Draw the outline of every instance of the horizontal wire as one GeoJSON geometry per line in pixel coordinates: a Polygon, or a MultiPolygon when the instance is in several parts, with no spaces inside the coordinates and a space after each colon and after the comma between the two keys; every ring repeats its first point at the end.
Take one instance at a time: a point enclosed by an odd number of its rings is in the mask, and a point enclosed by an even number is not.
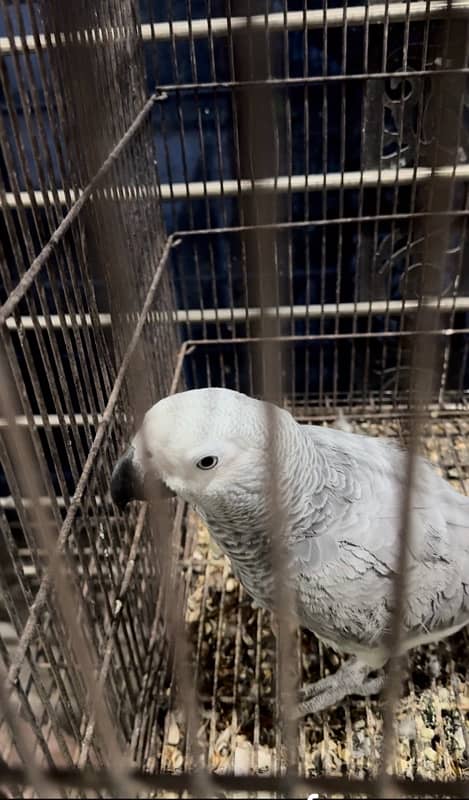
{"type": "MultiPolygon", "coordinates": [[[[187,349],[186,354],[190,354],[190,349],[198,346],[238,344],[259,343],[265,341],[288,342],[319,342],[323,341],[367,339],[382,338],[415,337],[418,332],[410,330],[400,330],[396,331],[370,331],[347,333],[316,334],[284,336],[255,337],[251,336],[202,339],[190,339],[185,342],[187,349]]],[[[444,328],[436,330],[432,329],[420,331],[418,335],[431,336],[450,336],[469,333],[469,328],[465,327],[460,329],[444,328]]]]}
{"type": "Polygon", "coordinates": [[[469,180],[469,163],[455,166],[449,165],[432,170],[430,167],[373,169],[334,173],[301,175],[282,175],[253,180],[244,178],[239,180],[233,179],[187,182],[189,183],[178,182],[161,185],[161,200],[167,200],[201,197],[234,196],[256,192],[270,192],[279,193],[309,191],[318,191],[338,189],[351,189],[365,187],[406,185],[428,181],[435,177],[451,180],[469,180]]]}
{"type": "Polygon", "coordinates": [[[294,86],[298,87],[310,85],[317,85],[322,86],[332,83],[358,81],[364,82],[384,79],[401,80],[405,78],[414,79],[420,77],[461,76],[469,74],[469,67],[450,68],[437,66],[435,62],[422,69],[402,69],[384,70],[373,72],[359,72],[312,75],[271,77],[267,79],[225,80],[215,81],[160,84],[158,88],[160,101],[167,99],[169,94],[175,92],[178,96],[185,92],[193,92],[198,94],[203,91],[216,91],[231,89],[243,90],[256,87],[263,88],[277,88],[294,86]]]}
{"type": "MultiPolygon", "coordinates": [[[[258,192],[268,192],[281,193],[363,188],[381,186],[401,186],[425,182],[435,178],[464,181],[469,180],[469,164],[460,164],[456,166],[446,165],[433,170],[430,166],[376,169],[323,173],[304,175],[283,175],[252,180],[246,178],[217,180],[165,183],[160,185],[159,194],[162,201],[172,201],[180,199],[243,195],[258,192]]],[[[63,226],[67,229],[85,201],[91,194],[98,176],[92,182],[80,195],[59,228],[63,226]],[[73,218],[68,219],[73,210],[73,218]]],[[[43,191],[34,191],[34,203],[40,207],[46,204],[43,191]]],[[[17,204],[14,193],[5,193],[6,205],[10,208],[16,208],[17,204]]],[[[22,192],[20,196],[23,208],[32,207],[32,199],[28,193],[22,192]]],[[[39,255],[34,264],[41,258],[41,264],[50,254],[53,244],[58,243],[54,241],[45,246],[46,256],[39,255]]],[[[125,199],[127,187],[121,187],[115,191],[115,199],[120,199],[119,191],[125,199]]],[[[61,189],[57,195],[65,204],[65,192],[61,189]]],[[[53,202],[53,194],[49,191],[47,195],[48,202],[53,202]]],[[[112,198],[113,190],[108,190],[108,196],[112,198]]],[[[100,169],[99,178],[104,174],[100,169]]],[[[60,236],[66,231],[60,231],[60,236]]]]}
{"type": "MultiPolygon", "coordinates": [[[[60,508],[67,508],[68,506],[66,498],[61,495],[57,494],[52,502],[52,500],[49,495],[42,495],[34,499],[34,501],[26,497],[21,498],[23,504],[25,508],[33,508],[35,503],[44,508],[54,505],[55,504],[60,508]]],[[[7,510],[13,510],[16,508],[14,499],[12,495],[0,496],[0,508],[7,510]]],[[[96,496],[92,498],[97,508],[102,507],[109,509],[112,507],[110,501],[106,503],[106,499],[96,496]]]]}
{"type": "MultiPolygon", "coordinates": [[[[220,321],[229,322],[251,319],[259,319],[263,316],[284,319],[312,319],[363,316],[386,313],[397,315],[403,313],[416,313],[422,308],[422,301],[414,300],[398,301],[363,301],[356,303],[345,303],[320,305],[282,306],[263,309],[259,308],[215,309],[180,311],[175,315],[180,322],[220,321]]],[[[318,334],[277,337],[273,340],[291,342],[333,340],[346,339],[411,337],[416,335],[416,331],[374,331],[347,333],[318,334]]],[[[181,358],[185,357],[189,348],[214,344],[240,344],[264,340],[259,338],[245,337],[187,339],[181,348],[181,358]]],[[[441,312],[460,312],[469,310],[469,297],[425,299],[425,307],[437,309],[441,312]]],[[[75,414],[72,419],[69,415],[64,415],[63,422],[68,425],[94,424],[97,420],[99,424],[103,421],[103,414],[93,415],[75,414]]],[[[443,328],[436,330],[424,332],[428,335],[452,336],[469,333],[469,328],[443,328]]],[[[14,423],[20,427],[29,427],[28,418],[24,415],[17,415],[14,423]]],[[[62,423],[57,415],[49,414],[47,424],[52,427],[57,427],[62,423]]],[[[111,315],[102,313],[99,320],[103,327],[111,326],[111,315]]],[[[21,317],[22,326],[26,329],[33,329],[33,325],[30,317],[21,317]]],[[[45,420],[39,415],[34,415],[33,419],[36,427],[40,428],[45,426],[45,420]]],[[[145,317],[144,322],[152,321],[157,322],[159,318],[158,312],[150,312],[145,317]]],[[[0,498],[0,507],[10,508],[6,498],[0,498]]],[[[9,426],[4,417],[0,417],[0,428],[9,426]]],[[[45,327],[45,320],[39,317],[38,322],[41,327],[45,327]]],[[[12,324],[15,320],[7,320],[7,328],[17,326],[12,324]]],[[[58,318],[54,322],[53,327],[59,329],[58,318]]],[[[44,503],[50,502],[49,498],[44,497],[44,503]]]]}
{"type": "MultiPolygon", "coordinates": [[[[448,8],[451,8],[452,14],[456,8],[461,14],[465,15],[469,9],[469,3],[456,0],[456,2],[450,4],[433,2],[429,3],[399,3],[388,5],[379,5],[368,8],[364,6],[357,8],[347,9],[345,13],[348,19],[351,12],[356,12],[359,17],[358,12],[363,12],[363,18],[360,24],[370,21],[380,22],[380,19],[371,19],[373,10],[379,9],[383,16],[390,20],[391,17],[391,9],[400,11],[403,14],[402,19],[409,20],[410,10],[413,6],[419,6],[423,7],[417,12],[415,8],[415,19],[426,18],[430,7],[435,11],[435,16],[443,15],[448,8]],[[417,16],[418,12],[421,16],[417,16]]],[[[96,452],[96,448],[92,458],[93,450],[101,432],[103,431],[110,420],[113,408],[109,411],[111,400],[114,396],[114,406],[119,391],[118,382],[123,380],[123,370],[130,347],[135,346],[142,331],[143,325],[152,315],[148,314],[144,316],[142,311],[139,318],[139,324],[141,323],[140,331],[136,339],[134,334],[121,366],[104,414],[99,419],[99,426],[97,434],[85,465],[74,497],[66,519],[62,528],[60,536],[62,536],[73,507],[74,507],[71,517],[73,520],[73,514],[76,513],[78,502],[83,494],[86,486],[87,474],[87,469],[89,474],[96,452]]],[[[194,34],[194,25],[200,24],[200,36],[205,36],[213,34],[213,25],[218,22],[227,24],[227,20],[222,19],[216,20],[195,20],[184,32],[183,25],[189,26],[188,21],[182,21],[171,24],[164,23],[159,26],[142,26],[142,38],[153,39],[157,33],[160,40],[171,39],[176,35],[174,31],[176,26],[180,26],[180,36],[185,38],[194,34]],[[144,35],[143,28],[146,27],[149,29],[144,35]],[[160,29],[155,34],[155,28],[160,29]],[[205,25],[206,33],[202,30],[205,25]],[[161,30],[165,28],[168,30],[161,30]]],[[[405,781],[401,779],[396,781],[396,785],[404,792],[406,789],[414,794],[422,793],[429,794],[435,793],[435,787],[438,786],[438,793],[448,795],[453,794],[451,787],[456,790],[456,796],[465,796],[469,787],[469,782],[465,781],[461,781],[450,784],[446,782],[422,781],[419,779],[416,781],[405,781]]],[[[376,790],[377,782],[351,780],[342,778],[332,779],[332,784],[330,779],[318,777],[308,781],[301,780],[301,783],[311,788],[324,787],[330,792],[343,790],[348,792],[353,791],[359,793],[364,793],[369,792],[374,793],[373,788],[376,790]]],[[[294,27],[297,23],[293,18],[298,17],[301,21],[300,29],[304,27],[305,15],[303,12],[289,12],[286,14],[274,14],[266,16],[257,15],[259,16],[249,18],[243,17],[230,20],[231,29],[233,26],[233,21],[240,20],[240,29],[252,27],[254,20],[254,25],[265,29],[266,21],[273,17],[274,30],[277,24],[276,19],[278,16],[278,29],[285,29],[285,19],[289,16],[292,30],[298,29],[294,27]]],[[[87,779],[94,780],[99,774],[103,779],[103,784],[92,783],[91,787],[99,785],[108,785],[112,788],[115,784],[115,780],[111,781],[111,775],[106,771],[98,773],[87,768],[80,774],[73,770],[65,770],[58,775],[57,771],[52,771],[50,775],[54,776],[52,780],[56,780],[57,784],[64,785],[59,782],[67,775],[72,782],[65,785],[74,785],[83,788],[87,779]],[[75,779],[79,783],[72,783],[75,779]]],[[[326,25],[342,25],[344,20],[344,9],[327,9],[327,10],[316,12],[306,12],[307,19],[310,14],[318,16],[318,19],[314,22],[308,23],[310,27],[323,27],[325,22],[326,25]],[[337,22],[332,21],[333,17],[337,17],[337,22]],[[319,25],[319,14],[321,24],[319,25]]],[[[357,314],[357,305],[363,306],[362,314],[370,314],[370,309],[375,303],[382,304],[385,308],[375,313],[381,313],[389,311],[390,304],[385,301],[374,301],[373,303],[353,304],[355,303],[343,304],[329,304],[330,308],[329,317],[337,316],[340,305],[349,307],[348,311],[343,311],[343,316],[352,316],[357,314]]],[[[205,311],[196,309],[192,309],[187,312],[181,311],[176,314],[176,320],[181,322],[192,321],[218,321],[220,318],[220,312],[215,309],[208,309],[209,317],[204,317],[205,311]],[[187,314],[200,314],[191,320],[187,314]]],[[[253,790],[253,786],[257,786],[257,776],[250,776],[242,779],[227,776],[221,776],[217,783],[218,776],[215,777],[215,783],[221,787],[229,787],[229,781],[232,780],[232,788],[239,790],[245,780],[246,789],[253,790]]],[[[309,178],[320,179],[317,190],[321,190],[331,188],[325,184],[325,176],[321,174],[320,176],[297,176],[284,178],[280,178],[287,181],[286,188],[280,190],[281,191],[295,191],[310,190],[309,185],[303,185],[296,189],[292,187],[292,181],[302,177],[304,182],[308,183],[309,178]]],[[[92,42],[101,41],[105,41],[106,37],[101,29],[97,31],[86,31],[75,35],[71,34],[63,39],[64,43],[71,41],[88,41],[92,42]]],[[[251,181],[244,182],[250,187],[242,190],[247,193],[251,191],[279,191],[279,182],[279,178],[271,179],[267,178],[267,182],[271,181],[275,181],[274,186],[264,185],[264,180],[258,181],[253,185],[251,181]]],[[[220,338],[207,341],[201,340],[191,340],[187,342],[183,352],[189,354],[189,347],[197,344],[214,343],[218,344],[228,342],[234,344],[239,341],[243,343],[250,341],[260,341],[260,339],[230,339],[226,340],[220,338]]],[[[208,193],[205,188],[210,184],[218,184],[220,189],[219,194],[227,194],[225,187],[226,182],[221,182],[213,181],[213,182],[197,184],[175,184],[186,188],[189,186],[204,186],[203,194],[199,195],[181,194],[180,197],[188,197],[197,196],[206,197],[208,193]]],[[[365,184],[373,186],[383,182],[383,174],[387,173],[398,174],[398,179],[394,178],[389,181],[393,186],[397,184],[400,185],[400,175],[407,170],[385,170],[381,171],[373,170],[367,171],[371,173],[374,172],[378,175],[376,183],[365,184]]],[[[282,778],[277,778],[272,775],[267,778],[261,778],[262,784],[259,782],[259,790],[267,790],[268,780],[272,781],[273,789],[281,788],[288,789],[288,783],[284,782],[282,778]]],[[[297,342],[298,339],[307,340],[333,339],[342,338],[350,338],[349,334],[340,335],[334,334],[330,336],[292,337],[279,337],[279,341],[283,341],[287,338],[297,342]]],[[[434,302],[434,306],[443,309],[442,303],[448,303],[448,310],[454,310],[458,301],[469,301],[469,298],[446,298],[442,301],[438,300],[434,302]]],[[[151,781],[155,778],[160,780],[158,786],[162,785],[161,777],[164,783],[165,776],[142,775],[142,773],[137,773],[135,780],[142,785],[148,786],[147,778],[151,781]]],[[[236,309],[236,311],[243,312],[239,319],[243,320],[249,317],[250,312],[256,319],[256,315],[265,314],[265,309],[250,308],[252,309],[236,309]]],[[[17,323],[10,316],[6,318],[5,306],[0,311],[0,321],[4,321],[9,329],[14,329],[17,323]],[[4,313],[4,318],[1,315],[2,310],[4,313]]],[[[295,306],[299,317],[308,316],[312,316],[311,309],[317,307],[299,306],[295,306]]],[[[158,267],[157,274],[159,270],[164,268],[169,252],[171,245],[171,239],[166,243],[166,248],[158,267]]],[[[455,178],[462,179],[457,174],[457,170],[461,169],[460,167],[455,168],[451,167],[442,167],[441,169],[446,169],[452,171],[447,175],[439,176],[452,179],[455,178]]],[[[450,335],[457,333],[465,333],[469,329],[454,330],[449,328],[443,331],[427,332],[437,334],[450,335]]],[[[183,788],[190,787],[190,776],[169,776],[172,781],[173,778],[180,779],[184,784],[183,788]]],[[[345,188],[344,179],[346,175],[352,175],[355,173],[339,173],[340,180],[336,187],[332,186],[332,188],[345,188]]],[[[418,180],[417,173],[424,168],[418,168],[417,170],[409,169],[411,176],[407,183],[413,183],[414,179],[418,180]]],[[[114,39],[118,39],[125,34],[125,28],[121,28],[113,29],[115,33],[114,39]]],[[[422,304],[418,301],[407,301],[407,303],[416,304],[407,310],[412,311],[419,309],[422,304]]],[[[399,301],[390,301],[397,304],[395,311],[400,313],[406,304],[399,301]]],[[[61,224],[62,226],[73,210],[75,217],[80,209],[76,210],[75,205],[73,205],[65,219],[61,224]]],[[[285,317],[291,317],[293,309],[290,307],[282,307],[285,311],[285,317]]],[[[389,335],[413,335],[412,331],[406,332],[389,332],[389,335]]],[[[172,185],[168,185],[170,194],[162,199],[174,199],[175,196],[172,190],[172,185]]],[[[360,187],[364,185],[362,171],[355,174],[361,177],[356,185],[360,187]]],[[[278,316],[278,309],[274,308],[268,308],[266,313],[278,316]]],[[[83,199],[83,195],[79,194],[76,200],[76,204],[83,204],[87,198],[83,199]]],[[[3,774],[4,765],[0,765],[0,779],[8,782],[9,778],[4,779],[3,774]]],[[[225,32],[222,25],[220,23],[220,30],[214,35],[223,35],[228,31],[228,27],[225,32]]],[[[324,307],[318,307],[317,310],[318,317],[324,316],[324,307]]],[[[34,279],[42,264],[39,264],[36,272],[31,278],[28,286],[31,286],[34,279]]],[[[467,168],[467,173],[462,176],[463,181],[469,176],[469,167],[463,165],[462,169],[467,168]]],[[[22,770],[17,770],[15,775],[14,782],[23,782],[18,779],[18,774],[22,770]]],[[[239,182],[235,182],[236,190],[232,193],[238,195],[239,191],[239,182]]],[[[173,781],[168,784],[170,789],[177,786],[177,781],[173,781]]],[[[222,309],[229,312],[229,320],[233,320],[233,312],[229,309],[222,309]]],[[[430,169],[428,176],[421,178],[422,181],[433,176],[430,169]]],[[[108,318],[107,326],[111,324],[111,319],[110,315],[101,315],[108,318]]],[[[153,281],[150,290],[154,294],[156,290],[156,284],[153,288],[153,281]]],[[[30,202],[28,193],[24,193],[26,202],[30,202]]],[[[374,333],[366,335],[372,335],[383,336],[383,333],[374,333]]],[[[29,270],[31,270],[36,263],[38,259],[35,259],[29,270]]],[[[0,41],[0,52],[4,41],[3,37],[0,41]]],[[[38,258],[42,257],[47,246],[46,246],[38,258]]],[[[25,40],[20,37],[15,37],[19,39],[22,44],[25,40]]],[[[143,308],[147,307],[148,295],[143,308]]],[[[155,320],[159,320],[160,316],[156,313],[155,320]]],[[[41,193],[37,192],[38,198],[40,205],[40,197],[41,193]]],[[[81,415],[83,423],[87,416],[81,415]]],[[[116,197],[119,197],[119,190],[116,190],[116,197]]],[[[70,324],[72,324],[72,317],[69,316],[70,324]]],[[[42,200],[44,205],[46,200],[44,196],[42,200]]],[[[45,261],[50,253],[43,257],[45,261]]],[[[6,202],[11,203],[11,196],[6,202]]],[[[468,310],[464,305],[461,310],[468,310]]],[[[73,418],[69,416],[69,424],[73,418]]],[[[126,187],[121,191],[123,191],[125,196],[126,187]]],[[[28,316],[21,319],[29,320],[28,316]]],[[[36,602],[35,604],[35,613],[37,613],[36,602]]],[[[218,196],[216,190],[213,196],[218,196]]],[[[44,318],[44,327],[46,326],[46,322],[44,318]]],[[[109,29],[104,33],[109,34],[109,29]]],[[[360,333],[355,338],[360,338],[360,333]]],[[[16,307],[18,301],[13,304],[16,307]]],[[[360,76],[349,76],[352,78],[360,76]]],[[[105,436],[103,432],[101,439],[105,436]]],[[[11,769],[9,775],[14,771],[11,769]]],[[[151,783],[152,787],[157,785],[151,783]]],[[[338,79],[344,76],[337,76],[338,79]]],[[[331,76],[334,80],[336,76],[331,76]]],[[[145,191],[145,186],[141,188],[145,191]]],[[[49,773],[44,774],[49,777],[49,773]]],[[[165,319],[169,318],[166,314],[165,319]]],[[[323,80],[322,77],[317,80],[323,80]]],[[[63,37],[59,37],[61,41],[63,37]]],[[[350,19],[353,17],[352,13],[350,19]]]]}
{"type": "MultiPolygon", "coordinates": [[[[45,192],[41,190],[35,190],[31,192],[23,191],[18,193],[21,206],[25,208],[31,207],[33,204],[38,207],[53,205],[57,202],[64,207],[71,200],[73,204],[83,196],[83,190],[76,191],[71,187],[66,193],[63,189],[50,189],[45,192]]],[[[154,198],[158,197],[158,188],[154,186],[134,186],[123,186],[95,188],[90,199],[115,199],[121,201],[127,199],[133,201],[140,199],[154,198]]],[[[18,206],[14,192],[5,192],[0,201],[0,207],[15,208],[18,206]]]]}
{"type": "MultiPolygon", "coordinates": [[[[85,425],[93,426],[97,422],[101,422],[102,418],[102,414],[92,415],[94,414],[77,414],[72,416],[68,415],[60,417],[56,414],[52,414],[47,417],[47,425],[51,427],[59,427],[63,422],[67,425],[76,425],[81,426],[85,425]]],[[[23,427],[29,427],[29,419],[24,415],[18,415],[13,419],[16,426],[23,427]]],[[[42,427],[46,425],[45,421],[41,415],[33,415],[32,419],[35,427],[42,427]]],[[[9,426],[6,418],[0,416],[0,428],[9,426]]],[[[34,327],[31,324],[31,329],[34,327]]]]}
{"type": "MultiPolygon", "coordinates": [[[[392,776],[392,785],[404,796],[459,797],[464,798],[469,796],[469,780],[452,780],[448,781],[418,778],[411,779],[392,776]]],[[[299,791],[301,787],[307,792],[318,790],[326,793],[376,796],[377,780],[325,775],[319,775],[312,777],[298,777],[296,787],[299,791]]],[[[283,795],[290,782],[285,776],[265,775],[238,775],[211,773],[210,777],[214,785],[222,791],[253,792],[278,792],[283,795]]],[[[92,789],[110,786],[113,778],[112,770],[99,769],[86,766],[80,769],[74,768],[60,768],[41,771],[42,775],[52,784],[80,789],[92,789]]],[[[177,774],[144,772],[136,769],[126,773],[126,780],[134,786],[135,792],[145,790],[164,790],[170,792],[181,792],[190,788],[194,778],[194,774],[189,772],[177,774]]],[[[8,767],[4,762],[0,762],[0,781],[8,785],[15,784],[27,785],[27,773],[22,767],[8,767]]]]}
{"type": "MultiPolygon", "coordinates": [[[[415,313],[419,310],[420,300],[380,300],[302,305],[266,307],[237,307],[231,308],[181,309],[171,313],[172,320],[177,323],[222,322],[242,322],[248,320],[258,319],[263,316],[278,317],[282,319],[313,319],[377,315],[385,313],[398,316],[402,313],[415,313]]],[[[430,299],[426,299],[426,304],[436,306],[442,311],[451,311],[460,312],[469,310],[469,296],[460,296],[430,299]]],[[[6,320],[6,327],[10,330],[34,330],[36,326],[47,328],[47,321],[43,315],[37,316],[34,321],[29,315],[20,316],[20,325],[12,316],[6,320]]],[[[146,322],[157,323],[168,320],[168,312],[150,312],[146,318],[146,322]]],[[[111,314],[98,314],[99,325],[104,328],[112,326],[111,314]]],[[[49,320],[51,328],[59,330],[63,328],[59,315],[50,315],[49,320]]],[[[78,319],[75,324],[91,326],[95,323],[88,314],[84,319],[78,319]]],[[[73,419],[79,424],[83,424],[84,416],[77,413],[73,419]]],[[[73,323],[69,314],[64,316],[66,327],[71,327],[73,323]]],[[[18,425],[27,425],[26,417],[21,416],[16,419],[18,425]]],[[[136,318],[136,315],[123,315],[129,322],[136,318]]],[[[55,417],[51,414],[49,421],[51,425],[56,425],[55,417]]],[[[37,415],[33,418],[37,424],[41,424],[41,418],[37,415]]],[[[85,415],[87,421],[92,424],[93,420],[91,415],[85,415]]],[[[69,415],[65,415],[64,419],[70,421],[69,415]]],[[[3,423],[0,417],[0,428],[3,423]]]]}
{"type": "MultiPolygon", "coordinates": [[[[465,406],[460,403],[456,404],[450,404],[445,402],[441,405],[434,406],[434,410],[440,409],[442,413],[455,413],[464,412],[468,410],[465,406]]],[[[0,507],[7,509],[15,509],[14,499],[11,495],[0,497],[0,507]]],[[[59,507],[65,507],[65,499],[58,495],[58,503],[59,507]]],[[[38,500],[46,504],[51,502],[49,496],[44,496],[38,500]]],[[[20,421],[21,426],[27,427],[27,419],[22,417],[17,417],[20,421]]],[[[99,496],[95,496],[94,500],[97,506],[103,502],[99,496]]],[[[42,427],[44,423],[42,419],[35,421],[36,427],[42,427]]],[[[394,414],[397,407],[393,403],[393,406],[389,413],[394,414]]],[[[4,418],[0,418],[0,425],[6,425],[4,418]]],[[[347,412],[347,416],[353,417],[355,412],[347,412]]],[[[51,417],[52,421],[50,424],[53,426],[58,423],[51,417]]],[[[22,498],[22,501],[27,504],[29,502],[27,498],[22,498]]],[[[297,414],[295,416],[296,419],[302,419],[301,415],[297,414]]],[[[404,405],[401,411],[405,411],[404,405]]],[[[233,341],[230,339],[223,342],[233,341]]],[[[330,418],[335,419],[334,415],[330,418]]],[[[372,405],[370,409],[375,408],[372,405]]],[[[469,398],[469,390],[467,392],[469,398]]],[[[79,420],[76,424],[80,424],[79,420]]],[[[364,407],[361,404],[360,408],[364,407]]]]}
{"type": "MultiPolygon", "coordinates": [[[[195,39],[227,36],[245,30],[262,30],[268,28],[269,32],[278,32],[312,29],[372,24],[425,20],[429,18],[444,18],[450,9],[452,17],[466,17],[469,13],[469,0],[455,0],[448,2],[441,0],[418,0],[414,2],[379,3],[375,5],[317,10],[280,12],[260,15],[225,17],[216,17],[209,19],[182,20],[140,25],[140,37],[144,42],[153,41],[162,42],[177,39],[195,39]]],[[[74,43],[94,45],[99,42],[118,41],[127,37],[127,29],[122,26],[103,29],[95,28],[46,36],[41,33],[37,38],[31,35],[0,38],[0,54],[7,55],[13,51],[35,51],[38,43],[41,49],[74,43]]]]}
{"type": "MultiPolygon", "coordinates": [[[[391,214],[380,214],[333,217],[326,219],[300,220],[292,220],[263,224],[230,226],[207,228],[198,228],[174,231],[175,245],[183,238],[202,235],[249,232],[249,231],[274,229],[280,231],[284,230],[347,224],[366,222],[393,222],[397,220],[408,220],[421,219],[429,216],[431,212],[419,211],[411,211],[407,212],[398,212],[391,214]]],[[[469,216],[469,208],[437,212],[431,216],[443,220],[447,215],[455,218],[464,218],[469,216]]]]}
{"type": "Polygon", "coordinates": [[[391,4],[381,3],[371,6],[341,7],[316,10],[279,12],[267,14],[257,14],[249,16],[235,16],[231,18],[218,18],[175,21],[171,23],[158,23],[141,25],[141,33],[144,41],[155,39],[161,41],[170,40],[174,38],[201,38],[215,36],[227,36],[243,30],[263,30],[268,29],[269,33],[300,30],[305,28],[314,29],[322,29],[326,27],[341,27],[345,24],[350,25],[362,25],[366,22],[379,24],[387,20],[391,22],[424,20],[430,17],[445,17],[450,8],[452,14],[465,17],[469,12],[469,3],[465,0],[455,0],[451,3],[430,0],[430,2],[398,2],[391,4]]]}
{"type": "MultiPolygon", "coordinates": [[[[469,409],[460,403],[452,404],[446,402],[442,404],[428,407],[435,411],[439,410],[442,414],[453,413],[466,413],[469,409]]],[[[13,498],[10,494],[0,497],[0,508],[7,510],[14,510],[16,506],[13,498]]],[[[59,507],[66,507],[65,499],[61,496],[57,496],[57,503],[59,507]]],[[[400,407],[393,404],[389,412],[385,412],[386,417],[390,414],[395,415],[396,411],[400,407]]],[[[48,505],[52,502],[49,497],[45,496],[39,498],[39,502],[48,505]]],[[[97,506],[106,504],[106,499],[103,501],[99,496],[95,496],[94,501],[97,506]]],[[[356,414],[348,411],[346,417],[360,417],[361,412],[356,414]]],[[[30,502],[27,498],[21,498],[26,508],[30,502]]],[[[296,414],[295,419],[299,420],[303,419],[302,415],[296,414]]],[[[374,410],[372,415],[379,416],[378,412],[374,410]]],[[[337,415],[333,415],[329,418],[335,419],[337,415]]],[[[402,405],[402,414],[406,410],[402,405]]],[[[370,406],[370,410],[375,409],[375,406],[370,406]]],[[[466,391],[469,400],[469,390],[466,391]]],[[[309,419],[309,417],[304,417],[304,419],[309,419]]],[[[360,408],[364,407],[361,404],[360,408]]],[[[316,413],[313,418],[316,418],[316,413]]],[[[224,342],[231,341],[231,339],[224,342]]]]}
{"type": "Polygon", "coordinates": [[[12,313],[22,298],[31,286],[37,275],[52,253],[55,247],[61,240],[79,214],[88,199],[99,182],[107,173],[111,167],[116,161],[122,151],[140,128],[158,98],[154,93],[146,102],[125,133],[117,143],[82,192],[51,236],[49,240],[21,278],[18,284],[9,295],[4,305],[0,307],[0,325],[4,324],[6,320],[12,313]]]}
{"type": "MultiPolygon", "coordinates": [[[[92,468],[99,454],[106,430],[112,420],[115,407],[132,357],[141,336],[145,322],[145,317],[150,307],[163,274],[172,244],[171,236],[167,241],[147,294],[137,325],[124,355],[118,372],[101,422],[98,428],[87,458],[66,516],[57,539],[55,551],[58,556],[65,547],[86,488],[92,468]]],[[[45,603],[52,584],[52,578],[53,572],[52,565],[44,575],[29,613],[28,619],[22,633],[15,657],[10,666],[9,673],[9,679],[14,684],[39,620],[42,609],[45,603]]]]}

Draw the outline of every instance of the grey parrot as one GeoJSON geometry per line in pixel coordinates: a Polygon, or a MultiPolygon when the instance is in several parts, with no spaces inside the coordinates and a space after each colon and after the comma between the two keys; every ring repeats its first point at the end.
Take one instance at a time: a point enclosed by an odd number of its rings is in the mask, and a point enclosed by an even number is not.
{"type": "MultiPolygon", "coordinates": [[[[131,499],[150,499],[152,480],[156,479],[193,506],[206,523],[213,538],[231,562],[234,573],[259,606],[274,609],[277,574],[273,567],[271,539],[275,504],[269,490],[270,444],[269,428],[275,419],[278,499],[282,503],[284,524],[280,533],[298,621],[329,646],[350,656],[336,673],[305,687],[295,717],[320,711],[353,694],[367,695],[380,692],[385,678],[393,599],[393,576],[397,568],[401,514],[406,478],[406,452],[392,441],[297,422],[289,412],[267,404],[237,392],[218,387],[185,391],[158,401],[147,413],[129,448],[115,465],[111,482],[111,497],[122,510],[131,499]]],[[[450,635],[469,623],[469,499],[457,492],[419,456],[412,500],[407,585],[401,652],[450,635]]]]}

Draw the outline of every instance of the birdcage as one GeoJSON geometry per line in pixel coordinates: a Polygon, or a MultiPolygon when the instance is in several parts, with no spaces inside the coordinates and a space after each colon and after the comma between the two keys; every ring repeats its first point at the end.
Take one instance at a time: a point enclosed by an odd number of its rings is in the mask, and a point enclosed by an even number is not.
{"type": "Polygon", "coordinates": [[[467,633],[413,651],[405,668],[392,672],[385,707],[379,697],[349,699],[325,713],[282,725],[282,693],[288,689],[290,671],[312,680],[335,669],[341,658],[304,630],[274,637],[270,612],[254,607],[193,509],[174,499],[136,506],[123,516],[110,500],[112,467],[149,407],[161,397],[187,388],[222,386],[278,401],[302,423],[346,426],[358,432],[395,437],[422,451],[461,492],[467,491],[469,462],[467,405],[468,375],[467,192],[469,144],[467,128],[468,0],[350,3],[112,0],[63,4],[57,0],[2,0],[0,18],[1,97],[0,472],[1,683],[0,774],[3,796],[166,796],[247,793],[347,795],[400,792],[446,796],[467,794],[468,744],[467,633]]]}

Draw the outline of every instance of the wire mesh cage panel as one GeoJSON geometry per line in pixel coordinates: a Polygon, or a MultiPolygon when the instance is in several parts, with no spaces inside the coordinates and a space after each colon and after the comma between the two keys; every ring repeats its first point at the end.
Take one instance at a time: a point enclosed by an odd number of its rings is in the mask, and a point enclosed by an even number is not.
{"type": "MultiPolygon", "coordinates": [[[[406,588],[406,531],[410,526],[415,455],[418,450],[463,495],[469,486],[467,200],[468,163],[467,94],[469,5],[466,0],[356,4],[197,0],[105,0],[65,5],[57,0],[0,2],[0,226],[0,543],[1,783],[4,796],[173,796],[242,793],[356,795],[402,793],[461,797],[467,792],[469,699],[466,632],[413,650],[405,662],[392,660],[385,697],[348,698],[335,708],[292,723],[285,712],[296,684],[326,677],[343,658],[303,627],[292,632],[282,613],[292,602],[275,544],[284,509],[275,507],[272,549],[279,596],[270,610],[256,606],[193,507],[153,486],[154,501],[119,511],[110,496],[112,470],[155,401],[189,388],[222,387],[282,404],[298,422],[393,438],[409,448],[393,620],[389,624],[391,653],[398,653],[406,588]]],[[[272,417],[272,483],[276,487],[275,427],[272,417]]]]}

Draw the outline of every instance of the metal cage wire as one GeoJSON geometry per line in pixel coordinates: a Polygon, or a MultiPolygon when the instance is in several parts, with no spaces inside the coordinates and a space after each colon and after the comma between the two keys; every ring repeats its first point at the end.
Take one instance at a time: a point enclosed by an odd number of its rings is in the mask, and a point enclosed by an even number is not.
{"type": "MultiPolygon", "coordinates": [[[[56,0],[1,3],[0,217],[1,221],[0,569],[1,589],[1,782],[21,796],[146,795],[163,791],[209,796],[216,791],[294,793],[466,795],[468,695],[458,682],[467,649],[466,634],[412,657],[405,708],[432,721],[407,736],[409,762],[401,769],[393,721],[403,730],[398,701],[403,678],[401,661],[392,660],[381,724],[375,700],[347,701],[341,709],[294,726],[282,720],[282,698],[294,691],[295,679],[329,669],[338,660],[306,634],[292,634],[283,614],[293,603],[285,589],[278,598],[279,635],[273,639],[269,614],[254,608],[194,515],[183,503],[156,502],[119,516],[108,497],[111,468],[147,408],[161,396],[190,387],[221,385],[278,401],[304,423],[332,423],[342,413],[358,431],[398,436],[409,444],[407,493],[402,510],[403,530],[408,537],[415,452],[422,447],[458,487],[467,492],[468,285],[466,268],[468,5],[466,0],[395,3],[316,8],[246,2],[188,4],[103,0],[64,7],[56,0]],[[445,682],[430,668],[438,658],[445,682]]],[[[403,535],[391,643],[397,653],[405,591],[406,547],[403,535]]],[[[287,586],[275,544],[281,532],[282,511],[279,507],[272,554],[281,587],[287,586]]],[[[272,482],[276,480],[275,433],[272,429],[272,482]]]]}

